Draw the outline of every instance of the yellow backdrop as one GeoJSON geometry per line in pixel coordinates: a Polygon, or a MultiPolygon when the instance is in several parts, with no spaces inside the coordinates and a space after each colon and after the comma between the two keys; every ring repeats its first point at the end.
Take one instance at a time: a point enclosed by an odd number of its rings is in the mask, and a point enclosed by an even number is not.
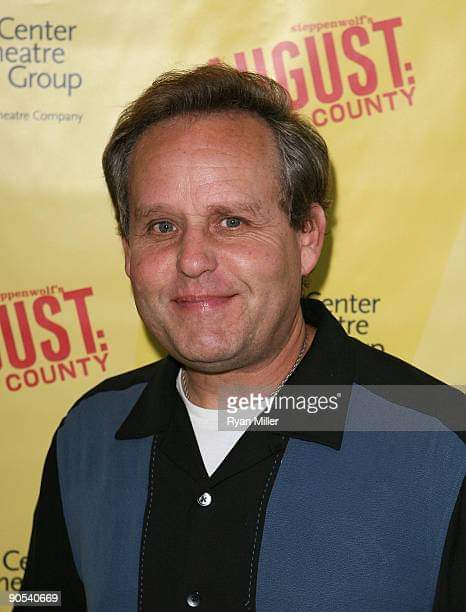
{"type": "Polygon", "coordinates": [[[156,3],[90,2],[4,0],[0,11],[0,85],[2,281],[0,289],[1,497],[0,590],[19,590],[42,466],[52,433],[78,395],[103,378],[156,359],[134,309],[100,165],[101,153],[120,110],[163,70],[222,60],[244,69],[267,73],[287,86],[298,109],[318,126],[329,144],[336,180],[336,200],[326,247],[319,270],[312,275],[310,291],[324,299],[350,333],[379,348],[397,355],[454,385],[465,383],[466,359],[462,344],[465,327],[466,226],[462,154],[465,122],[463,106],[466,4],[453,0],[446,5],[436,1],[290,0],[273,1],[177,0],[156,3]]]}

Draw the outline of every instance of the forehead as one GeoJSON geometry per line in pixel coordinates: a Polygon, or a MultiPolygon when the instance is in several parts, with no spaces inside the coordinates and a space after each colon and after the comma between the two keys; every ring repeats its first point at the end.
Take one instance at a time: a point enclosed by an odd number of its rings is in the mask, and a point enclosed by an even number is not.
{"type": "Polygon", "coordinates": [[[241,111],[194,116],[190,115],[166,119],[147,129],[137,142],[132,153],[129,175],[130,199],[141,203],[148,197],[159,196],[164,198],[179,197],[186,199],[188,190],[190,196],[215,197],[215,190],[227,195],[229,191],[241,191],[250,192],[250,196],[261,196],[267,199],[279,188],[280,157],[274,134],[266,121],[252,113],[241,111]]]}

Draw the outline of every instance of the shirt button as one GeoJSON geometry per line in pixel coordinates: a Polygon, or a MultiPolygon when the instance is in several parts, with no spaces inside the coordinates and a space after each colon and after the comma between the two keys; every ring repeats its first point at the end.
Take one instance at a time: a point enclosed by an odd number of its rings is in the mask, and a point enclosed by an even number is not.
{"type": "Polygon", "coordinates": [[[188,595],[186,599],[186,600],[189,607],[198,607],[202,601],[198,592],[194,592],[189,594],[188,595]]]}
{"type": "Polygon", "coordinates": [[[198,504],[203,507],[209,506],[210,505],[212,501],[212,496],[207,492],[202,493],[197,499],[198,504]]]}

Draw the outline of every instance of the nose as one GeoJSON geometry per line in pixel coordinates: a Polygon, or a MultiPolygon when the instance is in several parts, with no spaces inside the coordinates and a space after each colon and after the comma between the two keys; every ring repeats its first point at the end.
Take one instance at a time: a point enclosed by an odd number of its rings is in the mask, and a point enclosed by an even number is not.
{"type": "Polygon", "coordinates": [[[203,273],[213,271],[217,266],[217,257],[216,250],[213,239],[201,227],[192,227],[186,229],[179,243],[179,251],[177,257],[177,271],[182,274],[188,277],[193,278],[200,277],[203,273]]]}

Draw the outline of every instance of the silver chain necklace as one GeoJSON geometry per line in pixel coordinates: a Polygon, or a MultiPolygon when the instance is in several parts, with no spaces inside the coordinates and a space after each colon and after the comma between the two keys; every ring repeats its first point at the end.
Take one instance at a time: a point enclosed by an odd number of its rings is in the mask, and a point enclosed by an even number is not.
{"type": "MultiPolygon", "coordinates": [[[[285,377],[275,389],[271,396],[272,398],[276,396],[291,376],[299,364],[304,354],[308,338],[308,332],[305,326],[305,336],[299,352],[295,361],[292,367],[285,377]]],[[[187,399],[190,401],[187,382],[186,373],[185,369],[183,367],[181,374],[181,383],[183,391],[187,399]]]]}

